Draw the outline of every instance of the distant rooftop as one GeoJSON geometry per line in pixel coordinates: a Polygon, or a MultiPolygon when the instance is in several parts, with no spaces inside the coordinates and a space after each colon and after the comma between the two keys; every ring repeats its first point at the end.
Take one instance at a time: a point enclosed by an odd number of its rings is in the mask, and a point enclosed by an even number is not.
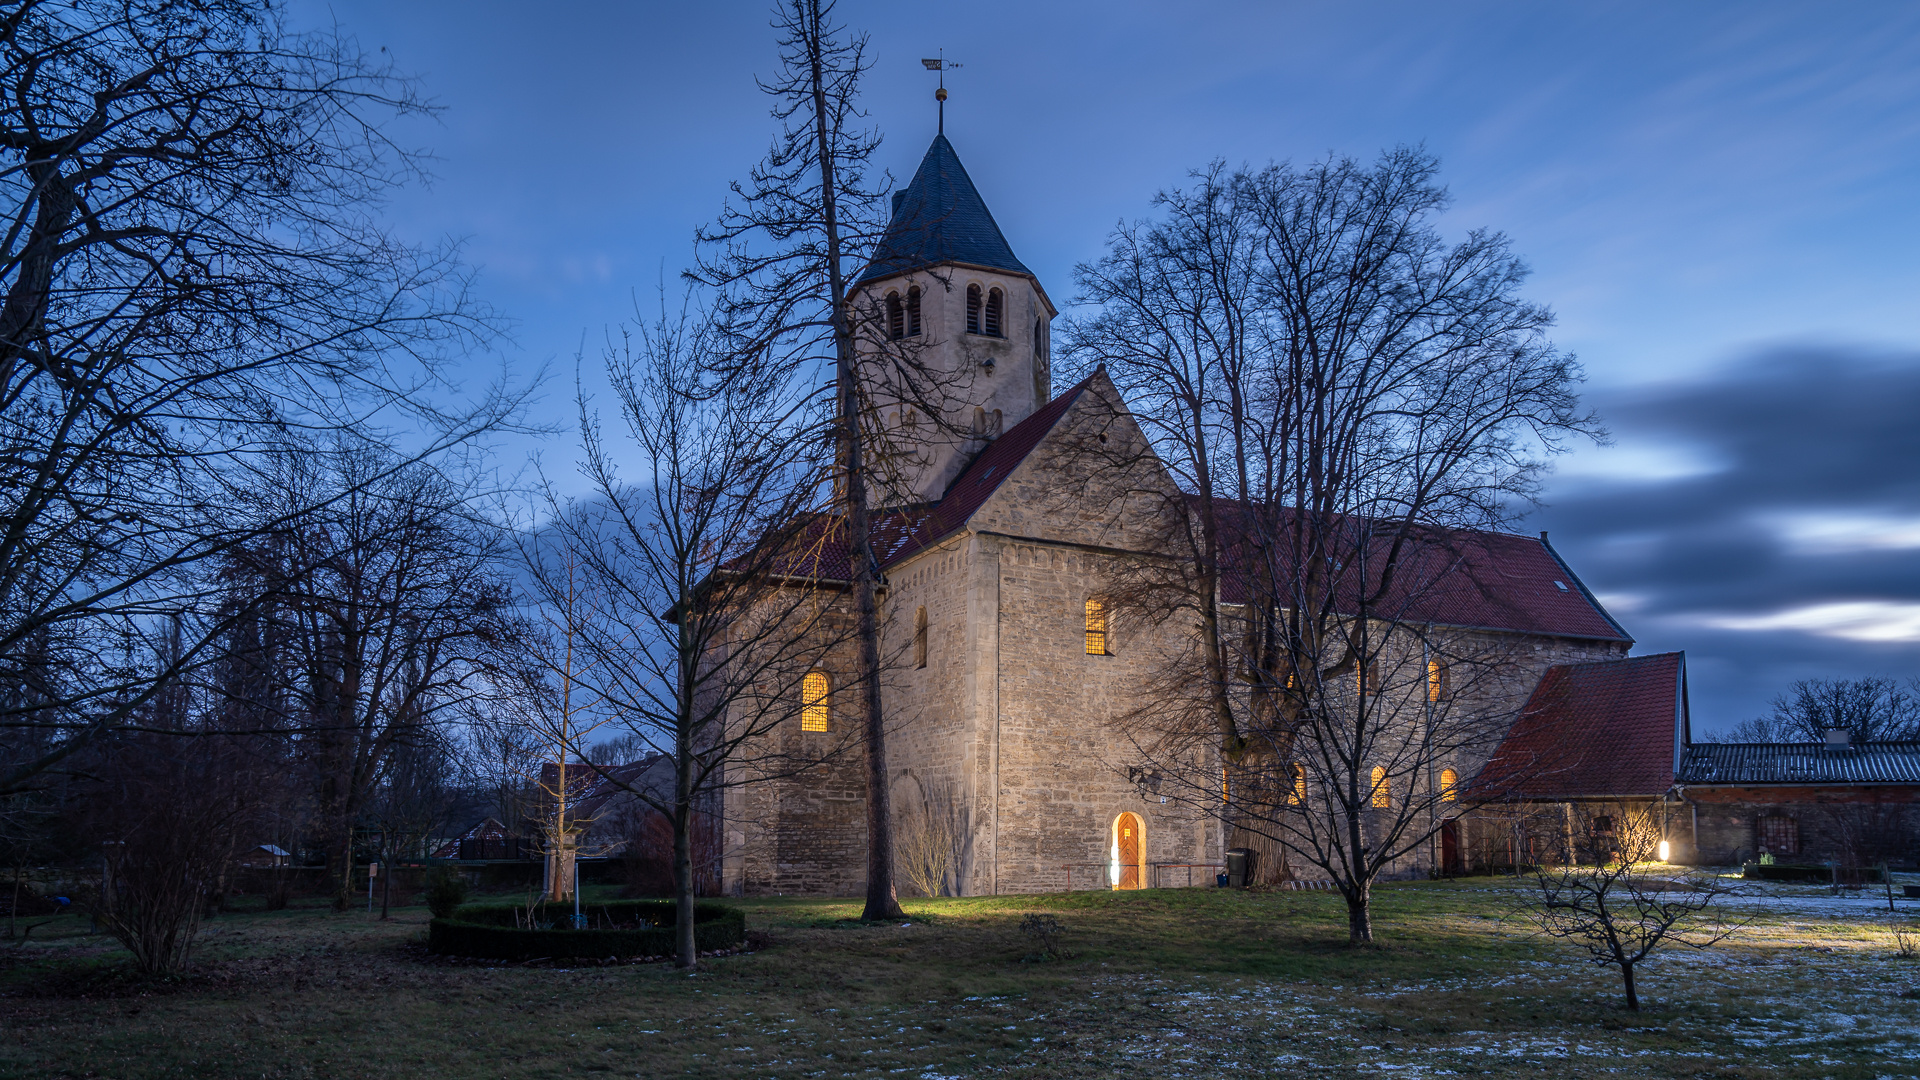
{"type": "Polygon", "coordinates": [[[1920,784],[1920,742],[1894,742],[1829,745],[1825,743],[1697,743],[1687,746],[1678,782],[1695,784],[1862,783],[1920,784]]]}
{"type": "Polygon", "coordinates": [[[1029,270],[1017,259],[945,135],[936,136],[909,185],[894,194],[891,219],[870,263],[857,280],[862,283],[944,263],[959,263],[1033,276],[1029,270]]]}

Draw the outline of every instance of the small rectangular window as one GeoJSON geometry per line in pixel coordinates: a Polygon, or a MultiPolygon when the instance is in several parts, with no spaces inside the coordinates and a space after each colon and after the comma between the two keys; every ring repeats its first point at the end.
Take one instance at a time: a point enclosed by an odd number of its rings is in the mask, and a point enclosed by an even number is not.
{"type": "Polygon", "coordinates": [[[1107,655],[1109,651],[1106,609],[1103,602],[1095,598],[1088,598],[1085,603],[1085,652],[1089,655],[1107,655]]]}

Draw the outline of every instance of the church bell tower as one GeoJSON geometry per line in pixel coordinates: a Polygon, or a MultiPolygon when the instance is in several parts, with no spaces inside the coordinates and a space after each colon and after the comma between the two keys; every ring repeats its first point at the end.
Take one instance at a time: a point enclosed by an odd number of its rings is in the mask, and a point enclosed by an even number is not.
{"type": "Polygon", "coordinates": [[[979,450],[1042,407],[1051,397],[1048,342],[1051,319],[1058,313],[1033,274],[1016,258],[945,135],[937,135],[909,184],[893,196],[890,222],[869,263],[849,291],[859,336],[863,379],[883,430],[886,461],[875,465],[884,478],[874,497],[883,504],[936,502],[979,450]]]}

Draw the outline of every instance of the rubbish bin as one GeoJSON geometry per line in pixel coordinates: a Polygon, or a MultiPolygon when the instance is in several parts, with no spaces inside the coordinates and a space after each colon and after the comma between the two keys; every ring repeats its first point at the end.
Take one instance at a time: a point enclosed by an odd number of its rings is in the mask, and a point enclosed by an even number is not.
{"type": "Polygon", "coordinates": [[[1920,885],[1903,885],[1904,896],[1909,899],[1920,899],[1920,885]]]}
{"type": "Polygon", "coordinates": [[[1227,849],[1226,858],[1228,885],[1233,888],[1245,888],[1249,884],[1254,856],[1254,851],[1246,848],[1227,849]]]}

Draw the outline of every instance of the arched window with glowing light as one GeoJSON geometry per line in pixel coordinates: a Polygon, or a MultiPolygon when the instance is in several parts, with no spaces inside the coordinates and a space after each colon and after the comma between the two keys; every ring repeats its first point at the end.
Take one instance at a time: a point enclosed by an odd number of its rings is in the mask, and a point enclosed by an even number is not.
{"type": "Polygon", "coordinates": [[[1373,808],[1391,808],[1391,791],[1390,780],[1384,768],[1376,765],[1371,771],[1371,796],[1370,803],[1373,808]]]}
{"type": "Polygon", "coordinates": [[[1087,655],[1109,655],[1108,621],[1106,607],[1102,600],[1090,597],[1085,602],[1085,651],[1087,655]]]}
{"type": "Polygon", "coordinates": [[[1292,773],[1293,783],[1288,798],[1289,805],[1301,805],[1306,799],[1306,772],[1303,764],[1297,762],[1292,764],[1292,773]]]}
{"type": "Polygon", "coordinates": [[[1380,677],[1378,659],[1370,659],[1359,666],[1357,674],[1357,688],[1362,695],[1371,695],[1379,693],[1380,687],[1380,677]]]}
{"type": "Polygon", "coordinates": [[[1454,769],[1442,769],[1440,776],[1440,799],[1444,802],[1452,802],[1457,801],[1458,775],[1454,769]]]}
{"type": "Polygon", "coordinates": [[[1428,702],[1433,703],[1443,702],[1447,697],[1450,689],[1448,667],[1442,660],[1430,659],[1428,663],[1428,702]]]}
{"type": "Polygon", "coordinates": [[[1111,842],[1109,876],[1113,889],[1139,889],[1145,887],[1144,858],[1144,830],[1142,820],[1133,813],[1122,813],[1113,821],[1111,842]]]}
{"type": "Polygon", "coordinates": [[[829,678],[824,672],[816,669],[807,673],[803,678],[801,727],[803,732],[824,732],[830,730],[830,702],[831,686],[829,678]]]}

